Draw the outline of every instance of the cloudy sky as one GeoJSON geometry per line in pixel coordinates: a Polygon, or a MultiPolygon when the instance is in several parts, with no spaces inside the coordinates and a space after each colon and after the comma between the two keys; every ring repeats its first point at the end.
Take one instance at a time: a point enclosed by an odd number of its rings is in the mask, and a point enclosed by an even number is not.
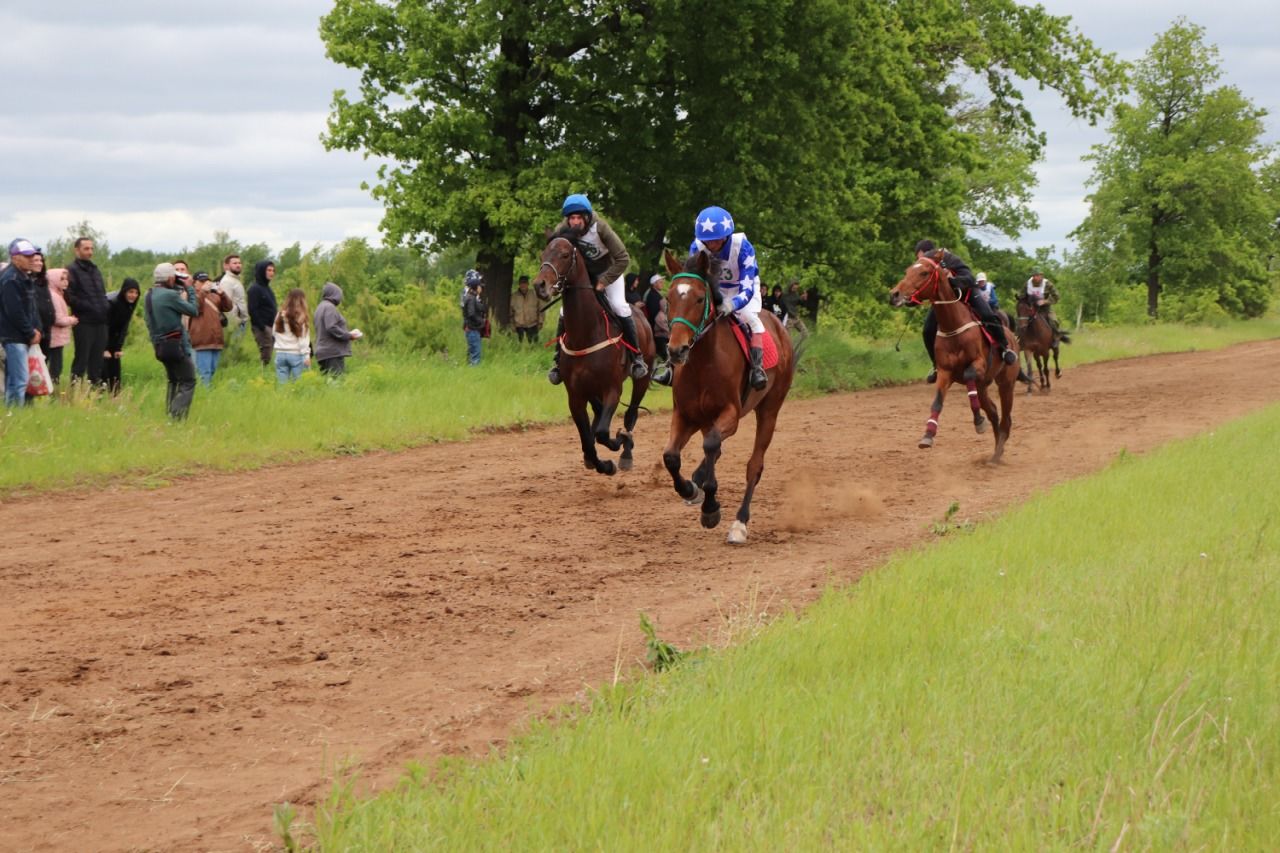
{"type": "MultiPolygon", "coordinates": [[[[210,240],[219,229],[244,242],[264,242],[278,249],[300,240],[304,246],[358,236],[376,238],[380,211],[359,184],[373,178],[373,167],[357,154],[325,151],[319,142],[334,89],[354,87],[354,74],[327,61],[317,33],[318,20],[331,5],[327,0],[222,0],[216,3],[50,0],[33,16],[29,4],[0,0],[6,46],[5,87],[10,106],[0,131],[0,162],[5,163],[6,185],[0,196],[0,235],[46,241],[87,217],[116,248],[177,249],[210,240]]],[[[1212,4],[1182,0],[1040,0],[1051,13],[1071,15],[1080,29],[1101,47],[1128,59],[1138,59],[1176,16],[1183,15],[1207,28],[1208,40],[1220,48],[1226,81],[1269,112],[1267,138],[1280,142],[1280,29],[1273,2],[1234,0],[1212,4]]],[[[1036,205],[1042,227],[1021,240],[1025,247],[1069,245],[1067,234],[1084,217],[1087,167],[1079,158],[1106,134],[1071,118],[1054,96],[1031,89],[1028,103],[1049,140],[1036,205]]]]}

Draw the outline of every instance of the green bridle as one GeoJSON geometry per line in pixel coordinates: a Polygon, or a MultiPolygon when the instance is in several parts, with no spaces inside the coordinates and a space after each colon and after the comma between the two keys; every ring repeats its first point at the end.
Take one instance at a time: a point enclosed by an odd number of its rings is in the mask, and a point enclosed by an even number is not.
{"type": "Polygon", "coordinates": [[[692,330],[695,342],[707,327],[711,303],[709,287],[706,280],[699,274],[688,272],[676,273],[672,278],[672,282],[679,278],[686,277],[696,279],[704,284],[704,310],[701,322],[696,328],[694,324],[682,317],[677,317],[672,320],[672,324],[683,324],[692,330]]]}

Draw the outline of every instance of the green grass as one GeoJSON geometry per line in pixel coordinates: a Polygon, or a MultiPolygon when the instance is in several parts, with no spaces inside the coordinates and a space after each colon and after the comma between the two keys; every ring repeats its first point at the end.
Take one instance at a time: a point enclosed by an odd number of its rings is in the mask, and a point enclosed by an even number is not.
{"type": "Polygon", "coordinates": [[[688,659],[672,671],[605,690],[590,709],[557,726],[537,726],[501,755],[477,764],[450,762],[413,770],[397,787],[372,800],[359,799],[343,784],[322,808],[315,835],[323,850],[534,849],[1061,849],[1175,849],[1273,850],[1280,835],[1280,615],[1280,466],[1272,450],[1280,425],[1280,406],[1141,459],[1122,454],[1106,472],[1053,490],[990,525],[900,557],[849,589],[831,591],[803,616],[787,616],[741,647],[688,659]]]}
{"type": "MultiPolygon", "coordinates": [[[[125,395],[117,399],[44,400],[0,420],[0,493],[81,487],[113,482],[160,484],[204,470],[237,470],[311,458],[404,448],[434,442],[461,439],[477,431],[568,420],[563,391],[543,381],[550,354],[543,348],[522,348],[502,335],[488,342],[481,367],[473,369],[459,364],[463,341],[451,358],[386,353],[349,360],[350,374],[339,382],[326,382],[314,371],[292,386],[276,387],[273,371],[260,370],[246,338],[228,355],[212,389],[198,387],[188,423],[169,425],[164,414],[165,376],[137,335],[126,351],[125,395]]],[[[866,341],[826,328],[808,342],[793,393],[797,398],[917,380],[927,371],[917,325],[911,326],[895,352],[891,341],[866,341]]],[[[1085,330],[1063,351],[1064,370],[1088,361],[1167,351],[1220,347],[1245,340],[1280,336],[1280,316],[1215,328],[1166,325],[1085,330]]],[[[653,385],[644,405],[656,412],[670,408],[670,392],[653,385]]]]}

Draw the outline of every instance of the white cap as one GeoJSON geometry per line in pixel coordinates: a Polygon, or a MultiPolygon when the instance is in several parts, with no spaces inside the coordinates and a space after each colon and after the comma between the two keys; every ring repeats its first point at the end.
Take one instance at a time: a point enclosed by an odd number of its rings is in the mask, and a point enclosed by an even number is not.
{"type": "Polygon", "coordinates": [[[649,280],[649,284],[653,285],[665,279],[661,274],[654,274],[649,280]]]}
{"type": "Polygon", "coordinates": [[[987,282],[987,276],[985,272],[978,272],[976,279],[977,282],[987,282]]]}

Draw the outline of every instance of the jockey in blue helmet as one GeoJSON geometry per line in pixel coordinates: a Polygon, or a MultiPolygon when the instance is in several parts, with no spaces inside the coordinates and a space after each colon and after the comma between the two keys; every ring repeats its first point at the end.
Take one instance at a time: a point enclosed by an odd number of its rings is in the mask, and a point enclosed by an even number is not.
{"type": "MultiPolygon", "coordinates": [[[[563,201],[561,212],[564,219],[557,233],[573,238],[584,257],[587,268],[598,291],[603,291],[611,309],[618,321],[631,358],[630,376],[634,379],[642,379],[647,375],[648,369],[640,352],[637,333],[631,307],[626,301],[624,276],[630,263],[630,257],[624,245],[607,221],[593,210],[590,200],[583,194],[570,194],[563,201]]],[[[553,384],[560,384],[559,360],[561,349],[558,345],[554,350],[554,363],[547,379],[553,384]]],[[[560,312],[556,335],[558,339],[564,332],[563,307],[560,312]]]]}
{"type": "MultiPolygon", "coordinates": [[[[695,220],[693,241],[690,246],[690,254],[702,250],[707,251],[718,263],[720,279],[717,283],[720,297],[716,309],[723,315],[733,314],[751,329],[749,352],[750,371],[749,384],[758,391],[767,385],[767,377],[762,366],[764,325],[758,315],[762,308],[761,282],[754,249],[744,233],[735,231],[733,218],[725,209],[713,205],[701,211],[695,220]]],[[[669,383],[671,377],[669,368],[653,381],[669,383]]]]}

